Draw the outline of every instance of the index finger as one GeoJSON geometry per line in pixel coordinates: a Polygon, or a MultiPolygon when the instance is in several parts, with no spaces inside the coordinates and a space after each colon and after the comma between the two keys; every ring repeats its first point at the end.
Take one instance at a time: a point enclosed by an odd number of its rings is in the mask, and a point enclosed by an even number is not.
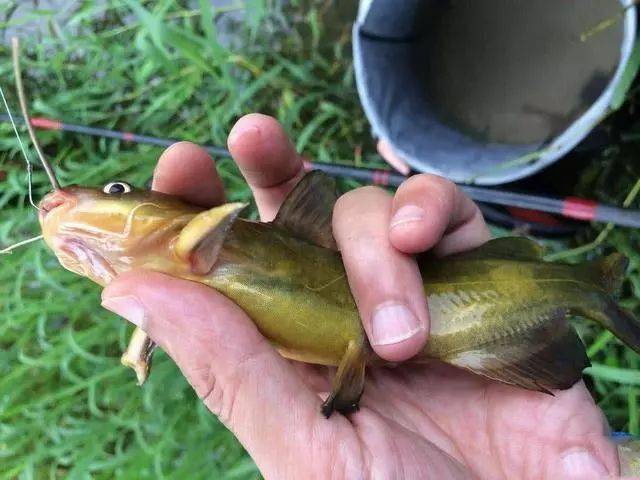
{"type": "Polygon", "coordinates": [[[223,185],[212,159],[206,150],[190,142],[179,142],[172,145],[163,152],[159,159],[154,172],[152,189],[164,193],[177,196],[190,203],[205,207],[211,207],[223,203],[225,198],[223,185]]]}
{"type": "Polygon", "coordinates": [[[229,135],[228,144],[229,151],[236,162],[252,191],[256,200],[261,219],[265,221],[273,220],[285,197],[304,175],[303,162],[281,125],[274,118],[260,114],[250,114],[241,118],[234,126],[229,135]]]}

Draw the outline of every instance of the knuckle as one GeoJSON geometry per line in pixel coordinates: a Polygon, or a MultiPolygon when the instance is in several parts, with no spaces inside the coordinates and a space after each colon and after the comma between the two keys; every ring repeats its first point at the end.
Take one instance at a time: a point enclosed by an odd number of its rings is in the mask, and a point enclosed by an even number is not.
{"type": "Polygon", "coordinates": [[[353,191],[365,196],[380,196],[385,197],[389,194],[382,188],[377,186],[370,185],[370,186],[361,187],[353,191]]]}
{"type": "Polygon", "coordinates": [[[181,146],[187,148],[200,149],[201,147],[195,143],[187,140],[182,140],[177,142],[173,145],[175,145],[181,146]]]}
{"type": "Polygon", "coordinates": [[[403,183],[398,191],[398,195],[403,202],[414,197],[419,197],[438,202],[442,206],[450,207],[454,205],[458,191],[457,186],[449,180],[443,177],[432,174],[419,174],[411,177],[403,183]]]}
{"type": "Polygon", "coordinates": [[[212,389],[209,395],[202,399],[204,403],[214,415],[216,415],[221,423],[229,428],[231,427],[234,416],[237,410],[236,403],[237,396],[236,392],[228,388],[224,389],[220,387],[217,387],[212,389]]]}
{"type": "Polygon", "coordinates": [[[347,192],[340,196],[336,202],[334,208],[334,214],[339,216],[344,212],[349,211],[351,214],[353,209],[369,208],[370,204],[369,202],[378,199],[386,200],[390,198],[388,192],[381,188],[376,186],[364,186],[347,192]]]}
{"type": "Polygon", "coordinates": [[[223,391],[220,387],[220,383],[214,378],[211,378],[210,382],[202,389],[200,391],[196,390],[201,400],[210,411],[215,415],[219,417],[222,422],[226,424],[225,420],[222,418],[222,414],[225,409],[223,409],[224,402],[223,401],[223,391]]]}
{"type": "Polygon", "coordinates": [[[265,356],[269,357],[269,352],[265,349],[250,354],[239,360],[234,369],[218,381],[213,383],[209,393],[203,399],[208,408],[215,414],[224,425],[229,426],[238,421],[240,402],[241,397],[247,393],[242,390],[248,388],[248,384],[253,382],[256,378],[260,378],[256,371],[260,369],[265,365],[265,356]]]}
{"type": "Polygon", "coordinates": [[[422,188],[429,190],[438,190],[446,193],[451,194],[455,193],[456,187],[454,183],[444,177],[432,174],[420,174],[416,180],[416,181],[421,183],[422,188]]]}
{"type": "Polygon", "coordinates": [[[387,196],[387,192],[383,189],[377,186],[364,186],[349,191],[342,195],[339,199],[339,201],[349,203],[354,202],[358,202],[364,198],[376,197],[380,197],[387,196]]]}
{"type": "Polygon", "coordinates": [[[221,387],[221,383],[217,379],[210,364],[201,364],[181,368],[187,380],[203,403],[218,417],[224,409],[223,394],[221,387]]]}

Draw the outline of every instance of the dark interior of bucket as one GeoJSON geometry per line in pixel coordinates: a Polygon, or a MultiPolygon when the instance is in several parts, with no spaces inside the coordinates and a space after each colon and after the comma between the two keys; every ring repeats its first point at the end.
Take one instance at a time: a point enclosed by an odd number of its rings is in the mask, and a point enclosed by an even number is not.
{"type": "Polygon", "coordinates": [[[618,65],[623,31],[621,18],[622,8],[617,0],[403,0],[401,9],[395,0],[375,0],[360,31],[370,101],[389,138],[410,156],[422,157],[426,147],[452,162],[492,162],[496,158],[530,152],[532,147],[542,145],[564,131],[594,103],[609,83],[618,65]],[[459,160],[446,153],[455,144],[473,154],[459,160]],[[480,148],[494,149],[495,155],[479,153],[480,148]]]}

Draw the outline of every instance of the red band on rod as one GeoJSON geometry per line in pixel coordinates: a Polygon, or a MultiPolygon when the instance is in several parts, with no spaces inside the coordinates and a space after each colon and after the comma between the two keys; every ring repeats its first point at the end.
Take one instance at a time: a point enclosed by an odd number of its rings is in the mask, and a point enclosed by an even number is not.
{"type": "Polygon", "coordinates": [[[55,130],[62,130],[62,123],[58,121],[42,117],[33,117],[29,120],[31,120],[31,125],[37,128],[55,130]]]}
{"type": "Polygon", "coordinates": [[[507,209],[511,214],[515,218],[529,222],[537,223],[548,226],[556,226],[561,225],[562,222],[557,219],[550,214],[534,210],[515,207],[507,207],[507,209]]]}
{"type": "Polygon", "coordinates": [[[583,220],[592,220],[595,218],[597,206],[597,202],[585,199],[573,197],[567,197],[563,202],[562,214],[567,217],[583,220]]]}
{"type": "Polygon", "coordinates": [[[126,141],[132,141],[135,139],[135,135],[133,133],[129,132],[123,132],[122,135],[122,139],[126,141]]]}
{"type": "Polygon", "coordinates": [[[373,171],[372,172],[372,182],[376,185],[388,186],[390,177],[390,173],[389,171],[381,170],[375,170],[373,171]]]}

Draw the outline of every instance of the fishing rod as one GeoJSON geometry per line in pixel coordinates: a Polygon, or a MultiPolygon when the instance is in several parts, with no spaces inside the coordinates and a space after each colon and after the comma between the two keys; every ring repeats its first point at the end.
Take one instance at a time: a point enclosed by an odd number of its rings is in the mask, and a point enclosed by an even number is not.
{"type": "MultiPolygon", "coordinates": [[[[466,185],[458,185],[473,201],[508,207],[540,211],[558,215],[575,220],[603,222],[625,227],[640,228],[640,210],[621,208],[578,197],[567,197],[561,198],[539,195],[521,193],[492,188],[466,185]]],[[[99,137],[114,138],[122,141],[167,147],[180,140],[162,138],[127,132],[67,123],[44,117],[31,117],[30,122],[33,127],[39,129],[70,132],[99,137]]],[[[304,165],[306,170],[320,170],[332,176],[347,178],[383,186],[397,187],[409,177],[389,170],[367,168],[305,160],[304,165]]],[[[206,145],[202,146],[212,155],[220,157],[231,157],[230,152],[224,147],[206,145]]],[[[0,114],[0,121],[9,121],[8,115],[0,114]]]]}

